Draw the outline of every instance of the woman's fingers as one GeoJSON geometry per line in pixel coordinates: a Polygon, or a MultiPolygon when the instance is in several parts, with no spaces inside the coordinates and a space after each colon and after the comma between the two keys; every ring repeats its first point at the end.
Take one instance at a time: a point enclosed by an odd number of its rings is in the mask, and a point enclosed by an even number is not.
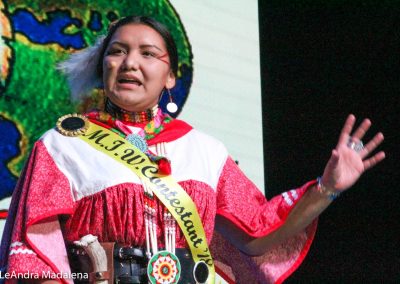
{"type": "Polygon", "coordinates": [[[362,159],[363,159],[369,155],[373,151],[383,142],[384,138],[383,134],[380,132],[379,132],[365,145],[363,150],[360,151],[360,155],[362,159]]]}
{"type": "Polygon", "coordinates": [[[371,168],[380,162],[385,158],[385,153],[382,151],[379,152],[370,158],[363,161],[364,166],[364,170],[367,170],[371,168]]]}
{"type": "Polygon", "coordinates": [[[360,141],[364,136],[366,132],[367,132],[371,125],[371,121],[368,119],[364,119],[360,126],[359,126],[353,134],[352,137],[355,141],[360,141]]]}
{"type": "Polygon", "coordinates": [[[354,125],[355,121],[355,116],[351,114],[347,117],[347,118],[345,123],[341,131],[340,136],[338,141],[338,145],[343,144],[347,144],[348,140],[349,137],[354,125]]]}

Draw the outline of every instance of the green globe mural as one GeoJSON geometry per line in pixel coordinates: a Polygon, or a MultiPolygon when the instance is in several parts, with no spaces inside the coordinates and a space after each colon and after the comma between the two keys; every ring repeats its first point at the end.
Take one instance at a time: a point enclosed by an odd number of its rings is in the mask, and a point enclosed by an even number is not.
{"type": "MultiPolygon", "coordinates": [[[[79,104],[71,104],[68,86],[65,78],[55,68],[56,64],[66,58],[70,53],[81,50],[95,42],[97,37],[106,33],[110,22],[127,15],[144,15],[154,17],[169,28],[177,44],[180,62],[177,84],[171,93],[180,110],[185,102],[191,85],[193,72],[191,47],[177,13],[168,1],[160,0],[141,0],[119,1],[102,0],[92,1],[88,0],[70,1],[59,0],[55,1],[0,0],[0,114],[0,200],[11,195],[20,172],[34,142],[48,129],[54,126],[57,118],[64,114],[82,111],[88,106],[101,101],[100,92],[95,92],[89,100],[79,104]]],[[[165,95],[160,104],[164,110],[168,99],[165,95]]],[[[7,212],[0,212],[0,219],[5,216],[7,212]]]]}

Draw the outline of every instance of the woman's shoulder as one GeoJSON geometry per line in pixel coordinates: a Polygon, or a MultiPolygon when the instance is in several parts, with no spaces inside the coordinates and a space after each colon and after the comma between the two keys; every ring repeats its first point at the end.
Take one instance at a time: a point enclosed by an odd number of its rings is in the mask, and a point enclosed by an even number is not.
{"type": "Polygon", "coordinates": [[[200,130],[192,127],[187,133],[175,141],[176,146],[183,152],[185,148],[189,152],[193,153],[194,152],[205,157],[215,160],[215,159],[224,161],[228,157],[228,152],[224,144],[219,140],[211,135],[200,130]]]}
{"type": "Polygon", "coordinates": [[[80,144],[77,138],[78,135],[83,133],[88,127],[88,120],[83,115],[79,114],[68,114],[62,116],[54,121],[54,127],[46,131],[39,139],[36,143],[42,143],[47,147],[45,148],[51,149],[56,152],[65,150],[67,148],[73,147],[74,144],[80,144]]]}

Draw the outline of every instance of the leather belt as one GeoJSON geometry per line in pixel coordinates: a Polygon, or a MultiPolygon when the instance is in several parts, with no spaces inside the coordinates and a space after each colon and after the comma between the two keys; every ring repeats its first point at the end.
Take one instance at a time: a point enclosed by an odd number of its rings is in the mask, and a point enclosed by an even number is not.
{"type": "MultiPolygon", "coordinates": [[[[117,244],[108,247],[101,243],[105,249],[108,257],[111,253],[112,259],[112,271],[102,272],[100,279],[98,273],[93,273],[93,271],[89,257],[82,248],[72,245],[68,246],[68,253],[72,272],[77,273],[88,273],[89,278],[83,279],[75,279],[74,282],[83,284],[92,283],[99,280],[109,280],[111,275],[114,279],[114,283],[123,284],[148,283],[147,272],[147,265],[148,261],[144,249],[139,247],[125,246],[117,244]],[[113,251],[106,251],[111,249],[113,251]]],[[[207,265],[195,264],[188,249],[178,248],[175,253],[179,260],[181,265],[181,276],[178,284],[197,283],[194,279],[194,277],[199,278],[199,274],[204,272],[201,270],[207,269],[207,276],[208,274],[208,270],[207,265]]]]}

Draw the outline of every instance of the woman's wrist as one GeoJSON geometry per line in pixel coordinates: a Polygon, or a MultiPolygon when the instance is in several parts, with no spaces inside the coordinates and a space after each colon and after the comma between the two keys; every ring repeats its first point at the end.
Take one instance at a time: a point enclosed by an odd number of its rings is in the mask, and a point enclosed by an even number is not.
{"type": "Polygon", "coordinates": [[[336,199],[336,198],[340,196],[341,192],[327,186],[322,182],[322,178],[318,176],[316,186],[316,190],[322,195],[326,197],[330,200],[332,201],[336,199]]]}

